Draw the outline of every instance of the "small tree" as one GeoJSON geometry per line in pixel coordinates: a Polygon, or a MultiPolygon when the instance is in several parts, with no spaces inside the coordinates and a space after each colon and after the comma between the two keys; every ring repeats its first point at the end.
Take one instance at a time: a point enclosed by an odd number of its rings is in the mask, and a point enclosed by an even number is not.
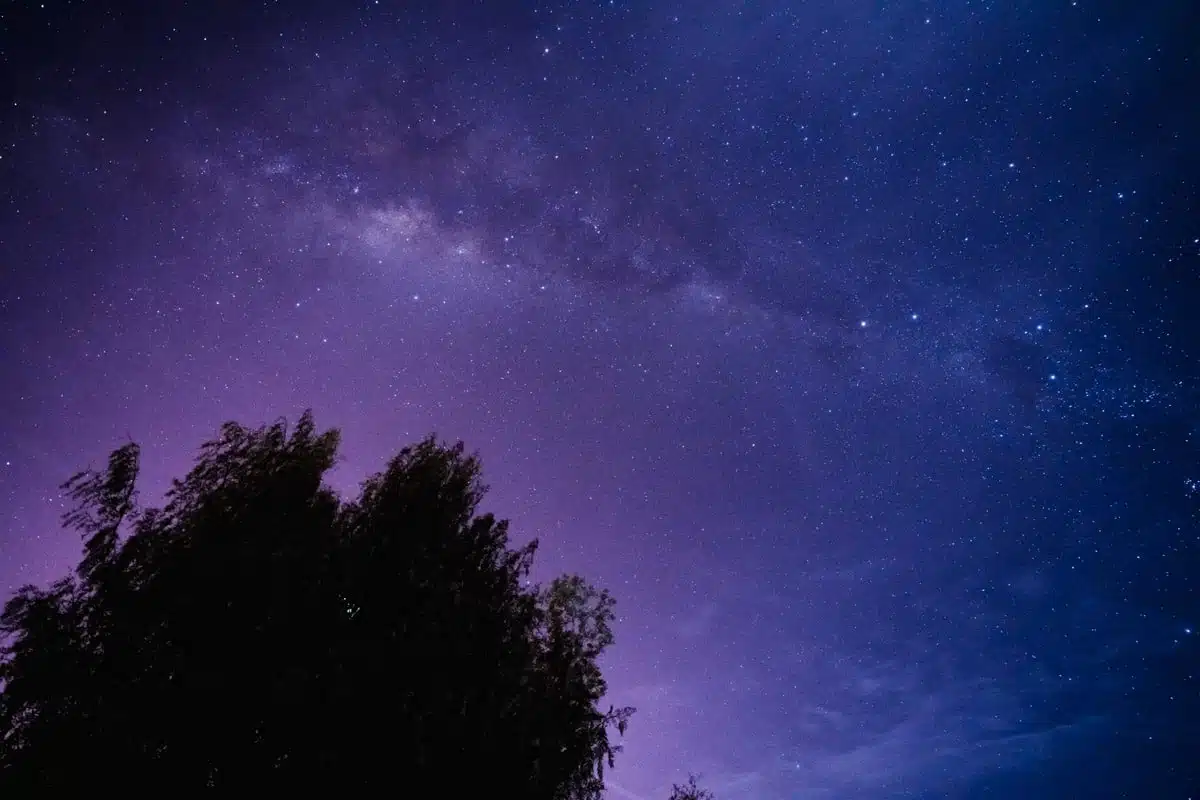
{"type": "Polygon", "coordinates": [[[696,775],[690,775],[686,783],[682,785],[678,784],[673,785],[671,794],[669,800],[715,800],[715,796],[709,791],[699,787],[696,775]]]}

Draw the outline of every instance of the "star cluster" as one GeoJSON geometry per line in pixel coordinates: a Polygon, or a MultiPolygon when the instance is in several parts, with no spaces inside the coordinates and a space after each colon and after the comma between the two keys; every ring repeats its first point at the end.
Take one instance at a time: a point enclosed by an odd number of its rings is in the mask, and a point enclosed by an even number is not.
{"type": "Polygon", "coordinates": [[[129,437],[143,443],[152,498],[224,419],[260,423],[313,406],[320,423],[343,428],[347,458],[332,479],[348,489],[402,445],[432,430],[481,450],[491,485],[490,507],[542,542],[541,576],[574,569],[613,589],[622,608],[610,673],[614,698],[640,707],[608,789],[613,797],[649,800],[694,770],[723,798],[1184,797],[1197,788],[1197,569],[1200,462],[1200,245],[1194,16],[1185,3],[985,2],[408,2],[346,3],[12,3],[3,14],[0,149],[0,591],[62,573],[79,545],[57,530],[58,482],[129,437]]]}

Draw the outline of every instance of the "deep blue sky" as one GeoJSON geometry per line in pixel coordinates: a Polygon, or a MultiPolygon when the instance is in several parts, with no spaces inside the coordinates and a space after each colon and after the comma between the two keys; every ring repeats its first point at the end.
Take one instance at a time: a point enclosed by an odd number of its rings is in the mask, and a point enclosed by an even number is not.
{"type": "Polygon", "coordinates": [[[542,543],[541,574],[575,569],[616,592],[623,611],[609,671],[615,700],[640,706],[609,788],[612,797],[651,800],[691,769],[724,798],[1192,798],[1200,790],[1198,540],[1200,497],[1200,79],[1191,2],[1004,2],[591,2],[85,3],[16,1],[0,12],[0,594],[69,569],[79,544],[57,530],[57,483],[130,437],[144,444],[147,498],[153,499],[224,419],[260,424],[313,406],[320,423],[345,430],[345,460],[330,481],[348,490],[402,445],[432,430],[480,450],[493,488],[489,506],[542,543]]]}

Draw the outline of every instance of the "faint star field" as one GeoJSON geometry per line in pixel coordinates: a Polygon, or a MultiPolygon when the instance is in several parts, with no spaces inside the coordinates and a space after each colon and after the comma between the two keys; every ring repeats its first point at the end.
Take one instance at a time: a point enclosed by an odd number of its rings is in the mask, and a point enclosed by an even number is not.
{"type": "Polygon", "coordinates": [[[72,566],[79,543],[57,529],[58,483],[131,437],[143,445],[146,499],[155,499],[223,420],[263,423],[313,407],[318,423],[343,428],[344,458],[329,480],[347,492],[402,446],[432,431],[480,450],[492,492],[486,506],[541,543],[538,579],[572,569],[615,592],[620,618],[608,674],[614,702],[638,706],[608,788],[612,798],[660,799],[691,770],[724,800],[935,798],[1187,798],[1200,789],[1197,571],[1200,546],[1200,168],[1196,13],[1187,3],[967,2],[388,2],[350,3],[13,3],[0,12],[0,410],[0,590],[52,579],[72,566]]]}

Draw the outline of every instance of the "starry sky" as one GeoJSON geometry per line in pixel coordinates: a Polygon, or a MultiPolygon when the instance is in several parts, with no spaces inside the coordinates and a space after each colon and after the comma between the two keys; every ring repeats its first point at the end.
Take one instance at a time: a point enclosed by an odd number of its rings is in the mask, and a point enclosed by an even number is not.
{"type": "Polygon", "coordinates": [[[487,506],[541,542],[539,577],[578,570],[619,597],[618,642],[606,666],[614,701],[639,706],[608,788],[613,800],[652,800],[693,770],[724,800],[927,798],[1181,798],[1200,790],[1199,747],[1200,559],[1200,116],[1195,7],[1175,0],[891,0],[597,1],[14,2],[0,10],[0,591],[65,573],[80,544],[57,527],[59,482],[131,437],[143,445],[145,497],[153,501],[224,419],[260,424],[313,407],[319,423],[344,430],[344,459],[329,480],[348,492],[401,446],[433,431],[479,450],[492,490],[487,506]]]}

